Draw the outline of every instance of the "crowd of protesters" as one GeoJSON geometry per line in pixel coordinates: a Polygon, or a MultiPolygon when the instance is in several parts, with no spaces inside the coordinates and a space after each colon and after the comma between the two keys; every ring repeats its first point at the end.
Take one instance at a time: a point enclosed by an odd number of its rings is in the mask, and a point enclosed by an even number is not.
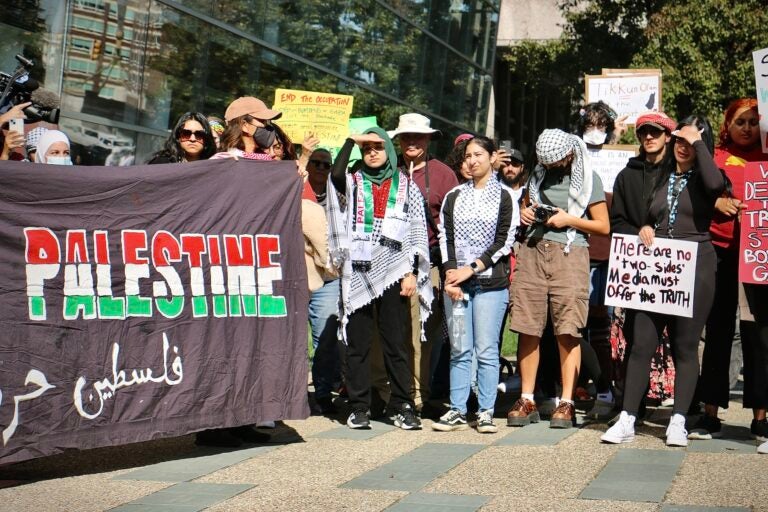
{"type": "MultiPolygon", "coordinates": [[[[734,333],[740,330],[744,351],[744,406],[754,410],[750,432],[760,443],[757,451],[768,454],[768,286],[738,283],[740,213],[743,209],[745,162],[768,160],[761,150],[756,99],[738,99],[729,106],[717,134],[704,116],[692,115],[677,122],[660,111],[639,115],[634,130],[641,149],[618,175],[610,194],[592,167],[590,153],[618,140],[628,127],[605,102],[584,106],[573,134],[555,128],[542,131],[536,143],[534,165],[528,167],[523,152],[479,135],[461,134],[443,163],[428,152],[431,140],[442,135],[421,113],[405,113],[391,132],[375,126],[349,137],[335,156],[310,132],[298,146],[279,125],[280,113],[253,96],[234,99],[221,118],[190,111],[179,117],[163,147],[148,160],[152,164],[177,164],[208,159],[294,160],[304,186],[301,207],[310,298],[308,311],[312,351],[313,412],[336,416],[341,402],[335,395],[346,396],[346,425],[353,429],[371,428],[371,418],[388,413],[397,427],[407,430],[422,429],[421,417],[429,417],[434,431],[454,431],[474,426],[479,433],[496,433],[497,393],[517,386],[521,396],[505,414],[508,427],[524,426],[548,416],[551,428],[575,427],[577,405],[595,420],[611,420],[601,439],[608,444],[632,442],[650,396],[671,402],[673,411],[665,434],[668,446],[686,446],[689,439],[706,440],[723,434],[718,410],[729,406],[729,366],[734,333]],[[605,306],[609,234],[636,235],[646,247],[663,238],[691,241],[698,245],[692,318],[605,306]],[[502,340],[506,324],[518,336],[517,375],[499,383],[502,340]],[[698,349],[703,332],[706,336],[701,364],[698,349]]],[[[60,130],[37,128],[24,134],[3,130],[1,160],[23,152],[24,161],[71,166],[70,141],[60,130]]],[[[199,444],[237,446],[243,442],[264,442],[270,435],[254,428],[275,426],[270,423],[197,433],[199,444]]],[[[0,116],[0,128],[25,115],[21,104],[0,116]]]]}

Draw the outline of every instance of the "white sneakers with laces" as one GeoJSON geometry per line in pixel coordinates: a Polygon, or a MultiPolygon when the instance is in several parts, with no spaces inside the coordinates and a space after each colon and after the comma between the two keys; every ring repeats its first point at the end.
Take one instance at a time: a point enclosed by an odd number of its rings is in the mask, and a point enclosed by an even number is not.
{"type": "Polygon", "coordinates": [[[686,420],[684,416],[678,413],[671,416],[666,432],[666,446],[683,447],[688,446],[688,433],[685,427],[686,420]]]}
{"type": "Polygon", "coordinates": [[[626,411],[622,411],[616,423],[605,432],[601,437],[601,441],[612,444],[620,444],[633,442],[635,438],[635,429],[634,431],[635,416],[629,415],[626,411]]]}

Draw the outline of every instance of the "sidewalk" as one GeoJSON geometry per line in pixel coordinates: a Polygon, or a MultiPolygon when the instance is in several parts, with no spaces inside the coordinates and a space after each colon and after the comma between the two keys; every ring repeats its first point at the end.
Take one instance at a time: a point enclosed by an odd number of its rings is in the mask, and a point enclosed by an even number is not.
{"type": "Polygon", "coordinates": [[[106,511],[124,512],[251,511],[477,511],[693,511],[768,510],[768,456],[756,454],[756,442],[748,438],[751,413],[735,401],[723,417],[727,426],[723,440],[695,441],[685,450],[664,447],[663,436],[670,408],[655,409],[633,444],[618,446],[600,444],[599,438],[606,425],[583,423],[579,429],[549,430],[547,422],[516,429],[507,427],[502,410],[496,415],[500,433],[481,435],[474,430],[446,433],[432,431],[426,419],[423,431],[402,431],[389,424],[375,422],[371,431],[352,431],[335,420],[315,416],[303,421],[291,421],[275,430],[275,443],[230,451],[196,448],[193,435],[125,446],[68,453],[0,468],[0,511],[106,511]]]}

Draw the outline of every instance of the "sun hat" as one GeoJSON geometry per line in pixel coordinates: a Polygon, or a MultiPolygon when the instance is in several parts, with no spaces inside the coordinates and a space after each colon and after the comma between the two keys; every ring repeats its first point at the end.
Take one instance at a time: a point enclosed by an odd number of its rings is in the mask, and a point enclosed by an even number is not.
{"type": "Polygon", "coordinates": [[[409,113],[399,116],[399,123],[396,129],[387,132],[391,139],[403,133],[430,134],[441,134],[440,131],[431,127],[430,119],[418,113],[409,113]]]}

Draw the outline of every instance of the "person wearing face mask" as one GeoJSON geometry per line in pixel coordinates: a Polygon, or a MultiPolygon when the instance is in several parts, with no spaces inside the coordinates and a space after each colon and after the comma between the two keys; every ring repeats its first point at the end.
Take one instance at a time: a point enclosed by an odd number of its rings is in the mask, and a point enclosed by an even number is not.
{"type": "Polygon", "coordinates": [[[539,361],[539,344],[550,313],[558,344],[561,364],[562,397],[550,420],[550,428],[570,428],[575,422],[574,392],[581,359],[579,343],[587,317],[589,273],[588,234],[607,234],[609,230],[608,214],[601,180],[590,168],[585,144],[580,138],[556,129],[547,129],[538,137],[536,151],[539,162],[532,174],[520,214],[521,224],[529,227],[519,251],[514,282],[510,329],[519,333],[518,359],[522,383],[522,395],[507,415],[508,426],[524,426],[540,419],[533,395],[539,361]]]}
{"type": "MultiPolygon", "coordinates": [[[[705,345],[696,397],[705,404],[704,413],[689,434],[690,439],[707,440],[721,436],[721,421],[717,418],[719,408],[729,408],[729,369],[738,301],[738,274],[740,231],[739,213],[744,209],[744,167],[747,162],[768,160],[761,148],[757,100],[753,98],[743,98],[732,101],[726,110],[714,156],[715,162],[725,173],[731,185],[715,203],[715,212],[710,229],[712,240],[717,256],[717,268],[714,303],[706,326],[705,345]]],[[[764,389],[756,390],[751,386],[754,362],[762,357],[753,352],[754,322],[743,322],[744,330],[742,334],[745,350],[745,379],[744,406],[753,408],[754,417],[751,427],[752,436],[763,441],[768,440],[768,422],[766,418],[766,407],[768,403],[764,389]]]]}
{"type": "Polygon", "coordinates": [[[70,155],[70,142],[66,134],[58,130],[48,130],[39,138],[37,146],[37,150],[35,154],[35,162],[39,163],[59,165],[73,165],[70,155]]]}
{"type": "Polygon", "coordinates": [[[227,125],[220,138],[220,153],[214,154],[213,159],[226,158],[241,158],[259,160],[273,160],[272,156],[263,152],[265,148],[270,148],[276,140],[275,128],[271,125],[271,121],[278,119],[282,116],[281,112],[269,109],[264,102],[254,97],[240,97],[233,101],[227,108],[225,112],[225,121],[227,125]]]}

